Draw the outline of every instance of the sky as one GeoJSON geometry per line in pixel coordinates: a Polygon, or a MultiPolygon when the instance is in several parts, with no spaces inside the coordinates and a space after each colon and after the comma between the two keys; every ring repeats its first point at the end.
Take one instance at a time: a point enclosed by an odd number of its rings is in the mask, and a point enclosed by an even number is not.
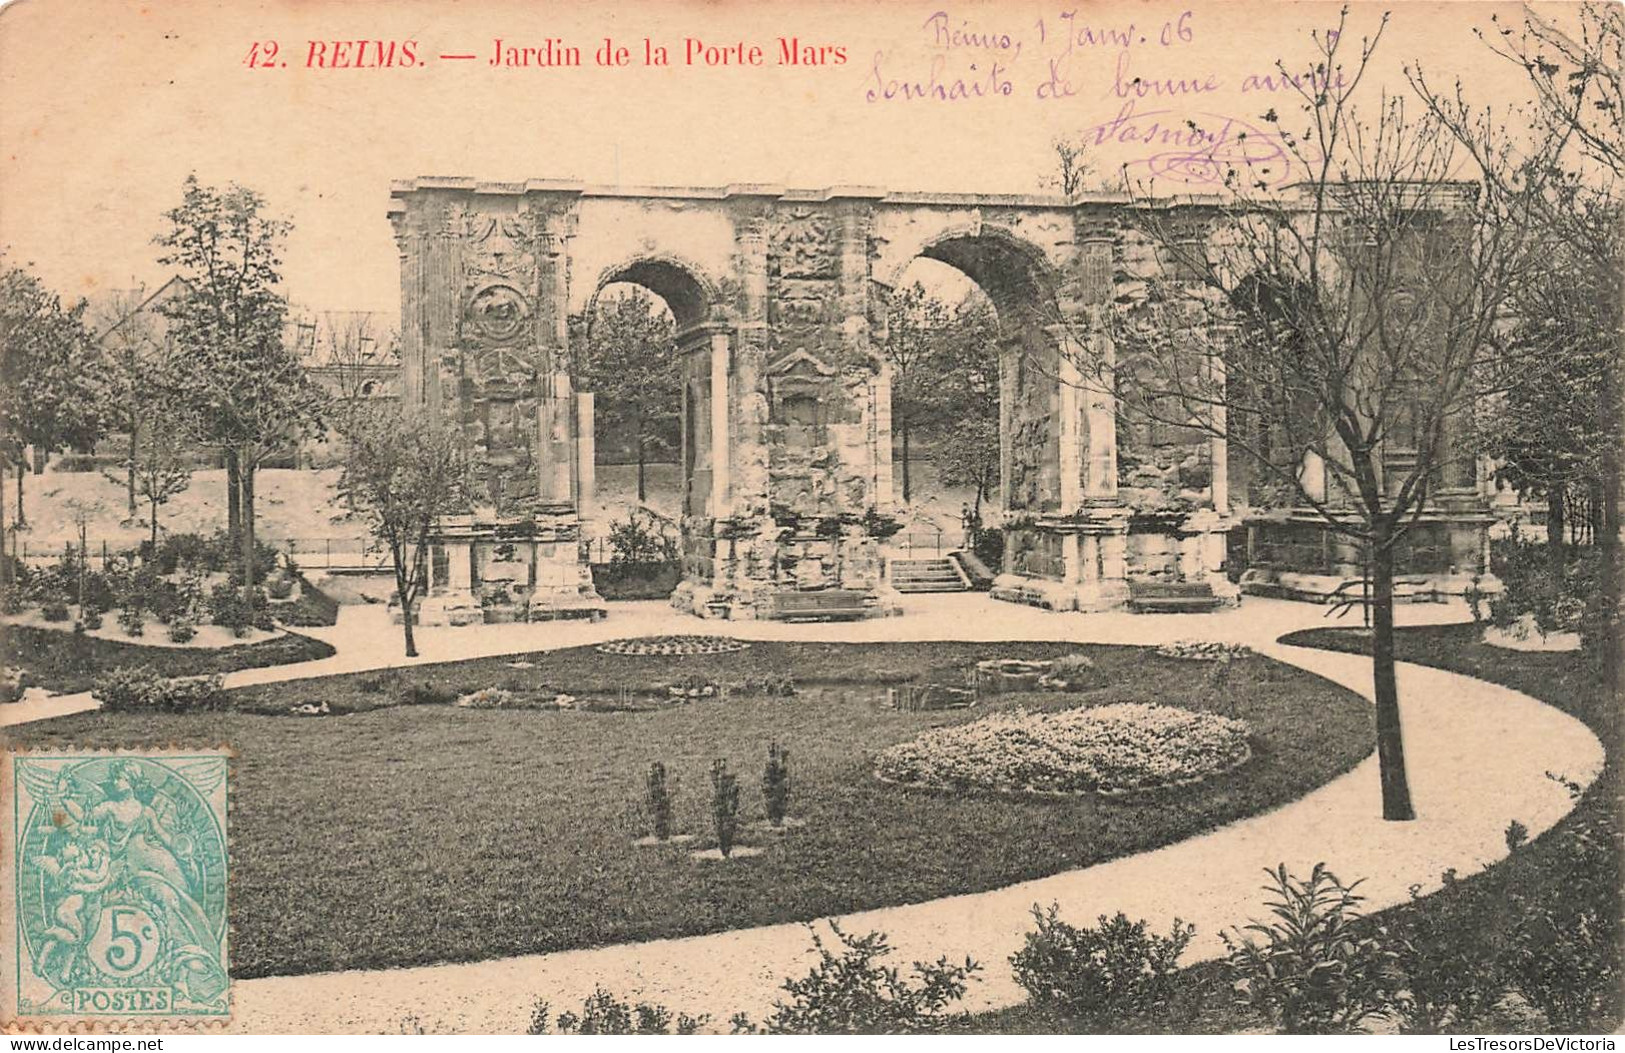
{"type": "MultiPolygon", "coordinates": [[[[26,263],[65,298],[164,280],[152,240],[190,171],[207,183],[249,185],[295,225],[284,255],[285,292],[306,308],[398,311],[398,261],[386,216],[391,179],[458,174],[491,180],[570,179],[609,185],[865,185],[901,190],[1028,194],[1043,191],[1055,137],[1087,135],[1105,171],[1126,164],[1188,178],[1190,165],[1168,163],[1167,134],[1193,118],[1209,129],[1258,123],[1262,112],[1297,101],[1260,78],[1311,63],[1310,32],[1336,25],[1338,6],[1320,3],[925,3],[789,2],[617,3],[372,0],[207,3],[193,0],[18,0],[0,11],[0,245],[9,263],[26,263]],[[498,39],[511,48],[578,47],[582,66],[492,66],[498,39]],[[794,40],[799,58],[822,47],[823,65],[781,64],[781,41],[794,40]],[[627,50],[627,65],[596,65],[593,55],[606,39],[627,50]],[[339,41],[394,42],[392,65],[382,66],[377,45],[337,47],[339,41]],[[667,49],[670,66],[645,65],[644,40],[667,49]]],[[[1520,8],[1496,3],[1353,4],[1344,39],[1376,30],[1383,10],[1393,10],[1364,90],[1406,92],[1402,70],[1417,63],[1441,81],[1460,76],[1474,100],[1502,106],[1522,97],[1520,77],[1472,35],[1496,13],[1516,21],[1520,8]]]]}

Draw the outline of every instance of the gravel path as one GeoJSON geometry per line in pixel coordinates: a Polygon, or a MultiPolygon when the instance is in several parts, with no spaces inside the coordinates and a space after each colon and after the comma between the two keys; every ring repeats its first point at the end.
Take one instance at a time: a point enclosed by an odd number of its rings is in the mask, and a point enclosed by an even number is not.
{"type": "MultiPolygon", "coordinates": [[[[886,931],[898,962],[971,956],[986,967],[967,1000],[971,1009],[996,1008],[1023,1000],[1006,962],[1030,927],[1033,904],[1059,903],[1063,916],[1078,922],[1120,910],[1164,930],[1176,914],[1198,927],[1186,962],[1220,955],[1219,931],[1261,914],[1263,869],[1282,862],[1301,874],[1322,860],[1347,880],[1362,876],[1370,910],[1404,902],[1414,884],[1431,891],[1449,867],[1466,876],[1505,856],[1505,825],[1516,818],[1536,837],[1568,813],[1571,798],[1548,772],[1588,785],[1603,767],[1603,747],[1581,722],[1520,693],[1442,670],[1402,664],[1398,673],[1416,822],[1382,822],[1375,757],[1291,804],[1168,847],[996,890],[850,915],[840,922],[848,931],[886,931]]],[[[252,1033],[392,1032],[417,1026],[432,1032],[520,1032],[538,996],[559,1009],[575,1006],[600,983],[619,995],[725,1020],[739,1009],[759,1018],[769,1012],[783,977],[803,974],[813,959],[806,925],[787,924],[695,937],[462,964],[237,981],[234,1030],[252,1033]]],[[[1245,643],[1264,654],[1314,672],[1370,697],[1369,659],[1275,643],[1286,631],[1326,624],[1321,607],[1249,598],[1242,608],[1200,616],[1058,615],[995,603],[979,595],[910,598],[911,617],[845,624],[719,623],[703,627],[749,638],[819,640],[1043,639],[1148,644],[1195,638],[1245,643]]],[[[563,623],[420,632],[421,662],[564,647],[626,636],[698,631],[696,622],[655,604],[624,604],[604,624],[563,623]]],[[[400,664],[398,631],[375,608],[345,608],[339,625],[317,633],[339,647],[339,654],[316,662],[231,673],[231,686],[400,664]]],[[[1465,615],[1460,607],[1417,605],[1400,609],[1402,625],[1457,621],[1465,615]]]]}

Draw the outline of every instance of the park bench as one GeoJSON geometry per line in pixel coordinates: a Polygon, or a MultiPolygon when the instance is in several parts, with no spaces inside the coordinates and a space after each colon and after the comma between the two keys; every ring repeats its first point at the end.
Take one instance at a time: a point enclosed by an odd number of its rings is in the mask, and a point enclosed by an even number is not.
{"type": "Polygon", "coordinates": [[[1142,613],[1199,613],[1213,610],[1221,604],[1208,582],[1155,582],[1130,580],[1128,609],[1142,613]]]}
{"type": "Polygon", "coordinates": [[[867,594],[857,590],[826,589],[809,591],[782,591],[770,594],[768,617],[788,621],[821,620],[846,620],[866,617],[871,613],[867,594]]]}

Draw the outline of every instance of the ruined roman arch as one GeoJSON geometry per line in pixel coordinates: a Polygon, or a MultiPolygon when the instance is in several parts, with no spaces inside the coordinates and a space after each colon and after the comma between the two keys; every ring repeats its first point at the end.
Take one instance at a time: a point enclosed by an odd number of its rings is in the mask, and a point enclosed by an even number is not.
{"type": "Polygon", "coordinates": [[[1111,355],[1095,314],[1157,261],[1121,198],[902,193],[856,186],[800,191],[777,186],[601,188],[554,181],[491,183],[465,178],[421,178],[393,184],[390,213],[402,265],[404,403],[462,428],[471,453],[469,510],[444,522],[435,556],[435,590],[423,616],[451,621],[592,614],[603,611],[577,545],[583,518],[595,515],[591,395],[576,386],[567,323],[612,282],[636,282],[666,300],[676,321],[682,365],[683,579],[673,604],[703,617],[790,617],[815,606],[880,615],[896,608],[885,578],[884,524],[896,509],[891,462],[890,379],[881,348],[890,292],[916,256],[955,266],[985,291],[998,313],[1001,373],[1001,505],[1010,529],[994,595],[1063,610],[1120,606],[1134,580],[1198,583],[1222,600],[1237,591],[1224,574],[1230,479],[1223,441],[1198,435],[1121,434],[1112,395],[1076,376],[1077,340],[1095,357],[1111,355]]]}

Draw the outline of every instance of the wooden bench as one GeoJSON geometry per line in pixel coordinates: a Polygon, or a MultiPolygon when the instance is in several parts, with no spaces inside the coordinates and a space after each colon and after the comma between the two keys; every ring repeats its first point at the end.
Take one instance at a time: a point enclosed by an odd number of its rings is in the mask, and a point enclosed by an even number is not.
{"type": "Polygon", "coordinates": [[[868,594],[854,590],[827,589],[804,591],[782,591],[771,594],[768,617],[788,621],[825,620],[849,620],[867,617],[871,612],[868,594]]]}
{"type": "Polygon", "coordinates": [[[1128,605],[1130,610],[1145,613],[1197,613],[1211,611],[1221,604],[1208,582],[1138,582],[1130,580],[1128,605]]]}

